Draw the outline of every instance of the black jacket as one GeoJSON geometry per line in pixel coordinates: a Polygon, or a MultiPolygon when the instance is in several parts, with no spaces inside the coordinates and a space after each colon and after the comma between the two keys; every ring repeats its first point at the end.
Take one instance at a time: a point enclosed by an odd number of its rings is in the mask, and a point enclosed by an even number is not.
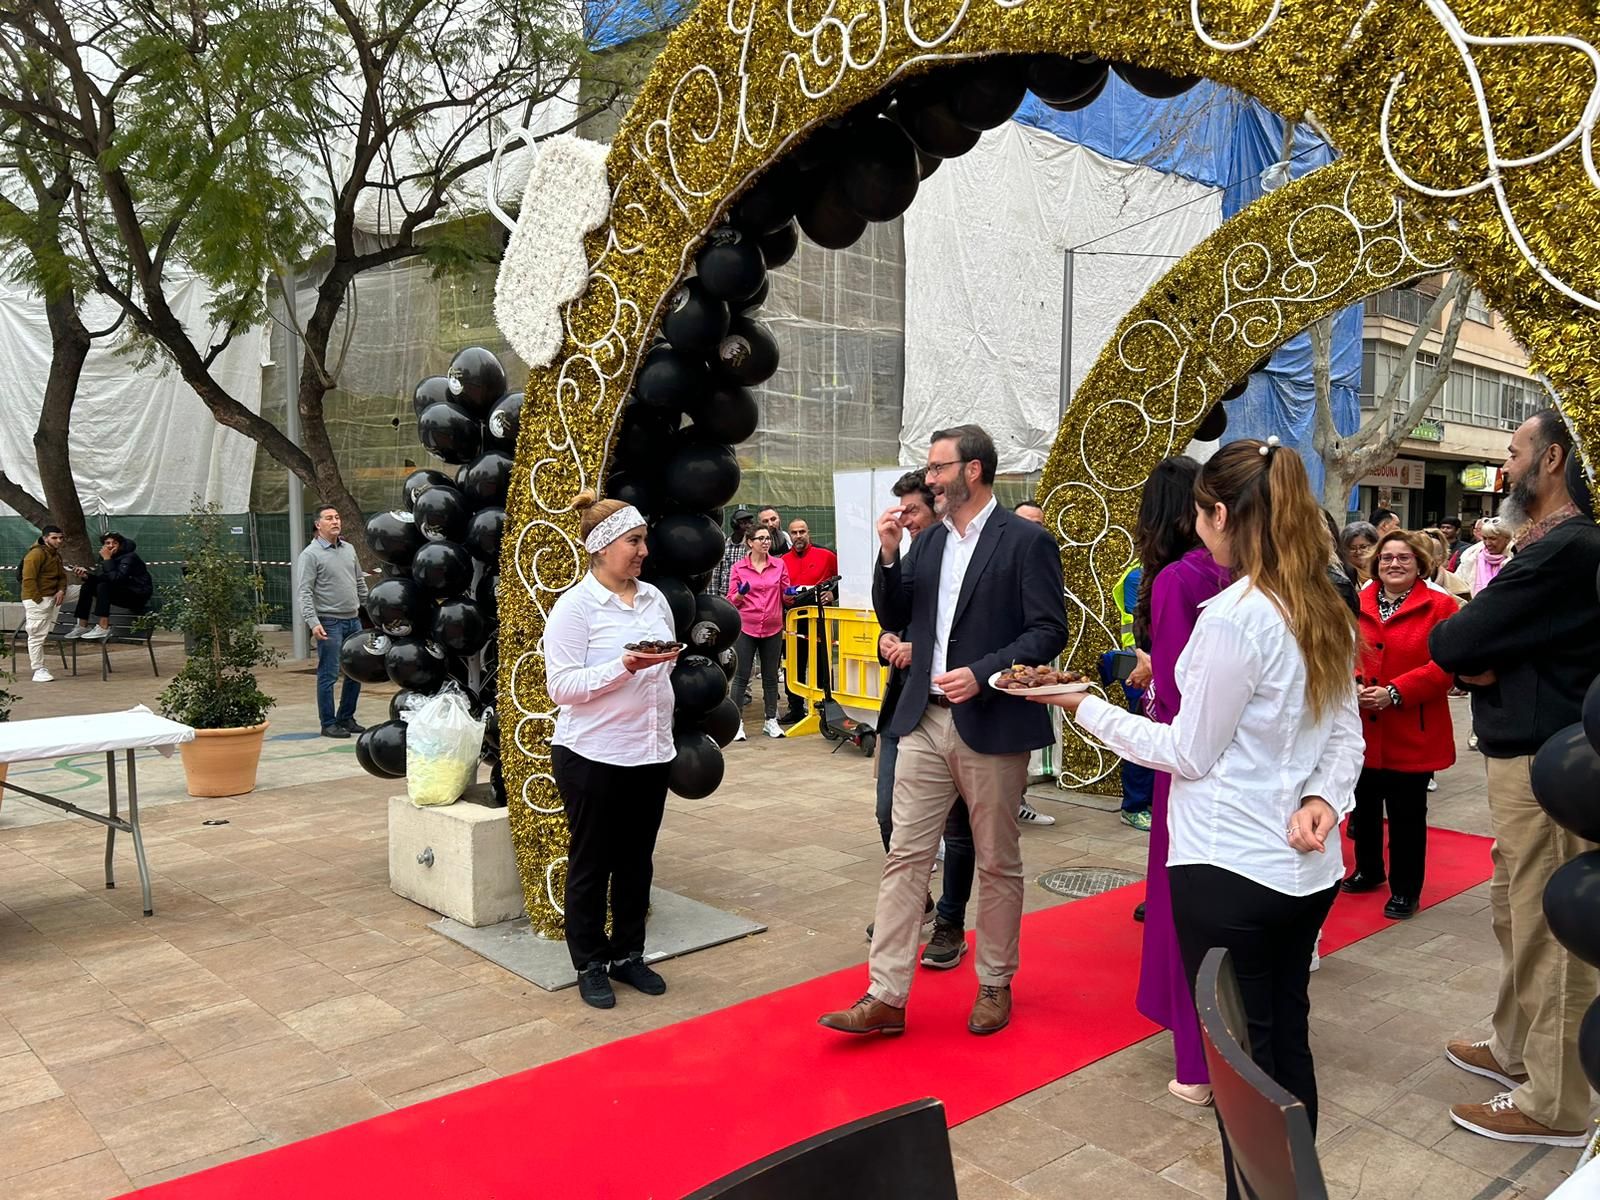
{"type": "MultiPolygon", "coordinates": [[[[979,693],[973,700],[953,707],[956,728],[969,747],[983,753],[1025,752],[1052,743],[1053,733],[1047,707],[989,688],[987,678],[1014,663],[1037,665],[1051,662],[1065,646],[1068,634],[1063,597],[1063,579],[1058,549],[1045,529],[997,505],[989,516],[976,544],[957,599],[946,652],[946,669],[970,667],[978,679],[979,693]]],[[[904,629],[914,655],[885,731],[899,738],[913,731],[927,708],[936,624],[940,566],[949,530],[941,523],[920,534],[904,558],[885,568],[880,559],[874,573],[873,604],[882,628],[904,629]]]]}
{"type": "Polygon", "coordinates": [[[1436,663],[1456,675],[1477,675],[1493,669],[1497,678],[1492,685],[1471,688],[1473,718],[1480,749],[1489,757],[1510,758],[1534,754],[1552,734],[1580,720],[1583,697],[1600,670],[1600,607],[1596,595],[1596,578],[1600,565],[1600,527],[1583,515],[1561,523],[1524,551],[1520,549],[1494,580],[1457,614],[1433,629],[1428,647],[1436,663]]]}
{"type": "Polygon", "coordinates": [[[131,608],[140,607],[149,602],[153,589],[153,582],[145,564],[136,552],[136,541],[129,539],[121,542],[119,552],[108,560],[103,560],[96,573],[125,596],[139,598],[139,606],[127,605],[131,608]]]}

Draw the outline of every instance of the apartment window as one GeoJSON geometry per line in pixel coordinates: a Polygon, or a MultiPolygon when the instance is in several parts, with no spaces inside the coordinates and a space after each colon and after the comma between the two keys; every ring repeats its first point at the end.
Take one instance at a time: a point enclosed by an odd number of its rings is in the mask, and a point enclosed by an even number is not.
{"type": "Polygon", "coordinates": [[[1476,287],[1469,289],[1466,305],[1466,313],[1467,319],[1486,325],[1493,325],[1493,312],[1489,307],[1486,299],[1476,287]]]}

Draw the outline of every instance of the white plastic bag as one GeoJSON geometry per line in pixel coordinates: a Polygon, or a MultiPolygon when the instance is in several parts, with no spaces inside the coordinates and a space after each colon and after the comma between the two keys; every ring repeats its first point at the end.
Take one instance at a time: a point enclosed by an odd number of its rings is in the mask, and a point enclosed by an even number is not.
{"type": "Polygon", "coordinates": [[[407,724],[406,755],[408,796],[415,806],[447,805],[455,802],[474,781],[485,729],[484,721],[472,718],[467,698],[458,688],[451,686],[436,695],[415,700],[402,712],[407,724]]]}

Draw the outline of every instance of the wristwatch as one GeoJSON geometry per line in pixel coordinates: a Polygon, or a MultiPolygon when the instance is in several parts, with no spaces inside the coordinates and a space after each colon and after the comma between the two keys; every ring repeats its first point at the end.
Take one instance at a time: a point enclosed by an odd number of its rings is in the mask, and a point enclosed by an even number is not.
{"type": "Polygon", "coordinates": [[[1393,683],[1386,685],[1386,689],[1390,697],[1392,706],[1398,708],[1402,706],[1402,700],[1401,695],[1393,683]]]}

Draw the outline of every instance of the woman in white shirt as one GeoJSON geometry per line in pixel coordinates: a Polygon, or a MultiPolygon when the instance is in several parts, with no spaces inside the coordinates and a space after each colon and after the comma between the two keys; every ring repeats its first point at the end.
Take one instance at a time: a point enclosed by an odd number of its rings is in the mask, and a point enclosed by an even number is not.
{"type": "Polygon", "coordinates": [[[665,993],[665,980],[642,961],[655,840],[663,817],[670,764],[674,757],[672,656],[640,655],[624,648],[642,641],[674,641],[672,610],[660,590],[638,578],[647,554],[645,518],[637,509],[618,500],[599,501],[586,489],[573,504],[582,512],[580,526],[591,569],[558,599],[548,618],[542,642],[548,694],[560,708],[552,740],[552,773],[563,800],[570,833],[564,904],[567,946],[578,974],[581,999],[598,1009],[614,1007],[613,978],[651,996],[665,993]],[[613,930],[605,932],[608,890],[613,930]]]}
{"type": "Polygon", "coordinates": [[[1318,1098],[1308,1030],[1308,971],[1316,936],[1334,901],[1343,870],[1337,823],[1351,808],[1365,750],[1354,685],[1356,621],[1328,579],[1325,527],[1299,456],[1271,442],[1234,441],[1205,463],[1195,485],[1198,533],[1217,563],[1230,569],[1236,582],[1208,601],[1176,668],[1184,704],[1170,726],[1144,720],[1090,694],[1052,698],[1120,756],[1173,775],[1168,814],[1170,845],[1167,864],[1180,949],[1192,989],[1204,953],[1216,945],[1229,949],[1249,1020],[1252,1058],[1305,1105],[1315,1128],[1318,1098]]]}

